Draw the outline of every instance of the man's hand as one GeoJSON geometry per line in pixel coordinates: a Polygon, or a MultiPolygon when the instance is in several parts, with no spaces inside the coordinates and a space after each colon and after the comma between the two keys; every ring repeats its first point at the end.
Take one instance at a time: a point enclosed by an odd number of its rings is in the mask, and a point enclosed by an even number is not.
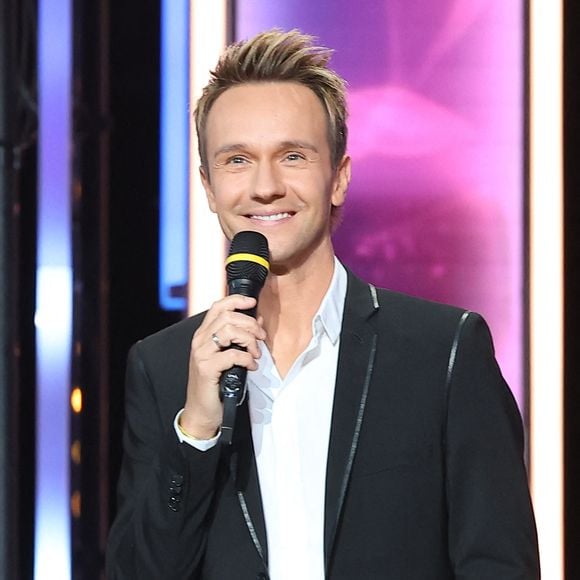
{"type": "Polygon", "coordinates": [[[219,398],[219,382],[222,373],[236,365],[255,371],[258,367],[257,360],[260,356],[258,341],[266,338],[261,318],[257,320],[250,316],[236,311],[249,309],[257,305],[254,298],[237,295],[232,295],[214,303],[207,313],[203,322],[193,336],[189,361],[189,374],[185,407],[180,419],[180,425],[187,434],[200,439],[209,439],[216,435],[222,421],[223,405],[219,398]],[[233,344],[245,347],[245,351],[227,347],[233,344]]]}

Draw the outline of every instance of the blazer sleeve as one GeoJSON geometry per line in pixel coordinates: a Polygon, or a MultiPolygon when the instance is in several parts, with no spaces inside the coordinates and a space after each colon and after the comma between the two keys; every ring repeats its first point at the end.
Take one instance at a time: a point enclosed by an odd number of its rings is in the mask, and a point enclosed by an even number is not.
{"type": "Polygon", "coordinates": [[[221,446],[203,452],[179,442],[171,422],[164,423],[154,387],[144,361],[139,342],[129,352],[126,380],[126,419],[124,431],[124,456],[118,486],[118,512],[110,532],[107,551],[107,579],[112,580],[181,580],[193,577],[203,557],[205,549],[207,521],[213,498],[221,446]]]}
{"type": "Polygon", "coordinates": [[[488,327],[479,315],[471,313],[460,324],[450,359],[447,396],[446,458],[450,557],[456,578],[467,579],[493,578],[497,580],[532,580],[540,577],[537,537],[523,457],[524,441],[521,418],[516,403],[498,368],[488,327]]]}

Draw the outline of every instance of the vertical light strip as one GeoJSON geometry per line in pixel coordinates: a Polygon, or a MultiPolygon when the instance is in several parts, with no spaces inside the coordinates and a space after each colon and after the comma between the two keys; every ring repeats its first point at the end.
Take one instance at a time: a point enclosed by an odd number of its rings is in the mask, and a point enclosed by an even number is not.
{"type": "MultiPolygon", "coordinates": [[[[205,194],[199,176],[199,159],[196,133],[192,115],[190,115],[190,187],[189,240],[189,266],[188,309],[189,313],[197,312],[210,306],[212,302],[224,294],[224,269],[223,265],[225,249],[224,238],[215,216],[209,211],[205,194]]],[[[227,0],[197,0],[190,3],[190,105],[192,113],[203,87],[209,79],[209,70],[213,70],[226,44],[227,16],[227,0]]]]}
{"type": "Polygon", "coordinates": [[[564,547],[563,516],[563,299],[563,11],[562,0],[531,0],[530,5],[530,216],[530,442],[531,486],[538,527],[543,577],[558,580],[564,577],[563,551],[564,547]]]}
{"type": "Polygon", "coordinates": [[[160,134],[160,268],[159,285],[160,303],[163,308],[177,310],[186,310],[186,296],[177,296],[175,290],[185,286],[187,280],[188,196],[188,46],[188,0],[163,0],[161,8],[161,89],[160,134]]]}
{"type": "Polygon", "coordinates": [[[70,549],[69,412],[72,306],[71,222],[70,216],[71,164],[71,126],[72,0],[41,0],[38,5],[39,17],[38,65],[39,75],[39,166],[36,313],[35,317],[37,362],[36,469],[35,557],[34,576],[35,580],[68,580],[71,576],[70,549]]]}

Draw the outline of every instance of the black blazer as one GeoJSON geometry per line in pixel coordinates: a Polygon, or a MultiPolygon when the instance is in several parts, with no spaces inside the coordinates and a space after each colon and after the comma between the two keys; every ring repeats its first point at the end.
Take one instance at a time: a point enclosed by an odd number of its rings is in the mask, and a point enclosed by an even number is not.
{"type": "MultiPolygon", "coordinates": [[[[372,287],[349,273],[332,419],[326,483],[324,547],[328,580],[417,579],[533,579],[539,577],[537,541],[524,464],[522,424],[515,402],[497,367],[488,328],[479,315],[372,287]]],[[[268,548],[247,408],[241,407],[233,447],[202,452],[178,441],[173,428],[174,415],[184,405],[191,338],[204,316],[198,314],[136,344],[130,351],[127,370],[124,457],[118,489],[119,511],[110,533],[107,560],[108,579],[154,579],[253,580],[267,577],[268,548]]]]}

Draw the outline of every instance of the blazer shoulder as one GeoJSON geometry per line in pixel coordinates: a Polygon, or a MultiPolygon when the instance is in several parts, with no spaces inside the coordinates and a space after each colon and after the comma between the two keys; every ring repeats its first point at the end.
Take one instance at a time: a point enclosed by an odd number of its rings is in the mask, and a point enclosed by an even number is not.
{"type": "Polygon", "coordinates": [[[431,300],[424,298],[387,289],[377,287],[376,290],[378,300],[380,305],[395,308],[402,310],[406,313],[416,313],[419,315],[428,315],[455,318],[462,315],[467,310],[458,306],[431,300]]]}
{"type": "Polygon", "coordinates": [[[459,307],[437,302],[384,288],[377,287],[365,281],[347,269],[349,280],[345,313],[348,320],[366,319],[380,333],[393,333],[397,336],[418,342],[435,340],[439,342],[447,343],[454,336],[461,321],[468,311],[459,307]]]}
{"type": "Polygon", "coordinates": [[[438,302],[382,288],[376,288],[376,294],[381,314],[400,324],[412,325],[419,325],[424,329],[433,326],[441,328],[451,327],[455,328],[463,316],[469,312],[467,309],[452,305],[438,302]]]}
{"type": "Polygon", "coordinates": [[[436,351],[442,356],[447,356],[456,342],[474,334],[485,337],[485,342],[493,343],[487,323],[481,315],[467,309],[454,306],[383,289],[377,289],[377,298],[380,306],[376,318],[376,326],[379,332],[385,332],[389,335],[393,334],[406,344],[425,352],[436,351]]]}
{"type": "Polygon", "coordinates": [[[407,322],[414,319],[419,319],[425,322],[431,319],[435,319],[441,322],[448,320],[453,324],[461,317],[466,310],[456,306],[438,302],[377,286],[360,278],[347,268],[348,281],[347,300],[347,307],[354,308],[360,315],[370,312],[395,319],[399,318],[407,322]]]}

